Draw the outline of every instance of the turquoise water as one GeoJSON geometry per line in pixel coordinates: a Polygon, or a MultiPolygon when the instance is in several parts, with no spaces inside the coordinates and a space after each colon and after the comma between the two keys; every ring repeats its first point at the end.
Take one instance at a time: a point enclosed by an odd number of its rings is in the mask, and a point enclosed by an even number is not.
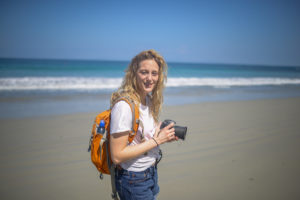
{"type": "MultiPolygon", "coordinates": [[[[91,61],[69,60],[41,60],[19,59],[0,59],[0,108],[1,110],[0,117],[12,117],[33,116],[79,112],[87,112],[104,109],[109,106],[109,95],[120,86],[124,72],[130,62],[124,61],[91,61]]],[[[168,63],[168,76],[167,87],[165,91],[165,105],[176,105],[190,103],[197,103],[207,101],[225,101],[270,98],[276,98],[300,96],[300,67],[280,66],[260,66],[216,64],[168,63]]]]}
{"type": "MultiPolygon", "coordinates": [[[[71,60],[42,60],[20,59],[0,59],[0,78],[11,77],[109,77],[114,78],[119,77],[123,77],[125,70],[129,63],[126,61],[93,61],[71,60]]],[[[181,63],[168,63],[169,69],[169,77],[224,77],[222,78],[230,77],[263,77],[300,78],[300,67],[276,66],[277,67],[267,66],[260,66],[240,65],[218,64],[203,64],[181,63]]]]}

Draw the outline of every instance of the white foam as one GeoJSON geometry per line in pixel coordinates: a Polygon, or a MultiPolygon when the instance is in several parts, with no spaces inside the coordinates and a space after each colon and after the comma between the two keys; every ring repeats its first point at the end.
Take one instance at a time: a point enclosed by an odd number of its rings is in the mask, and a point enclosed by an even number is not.
{"type": "MultiPolygon", "coordinates": [[[[15,90],[87,90],[110,89],[114,89],[118,88],[121,84],[123,78],[107,78],[97,77],[93,78],[89,77],[25,77],[21,78],[0,78],[0,91],[15,90]]],[[[167,87],[173,87],[196,86],[205,86],[223,88],[229,88],[235,86],[252,86],[275,85],[281,85],[300,84],[300,79],[280,78],[184,78],[168,78],[167,87]]]]}
{"type": "Polygon", "coordinates": [[[93,90],[94,89],[113,89],[119,87],[121,83],[122,79],[120,78],[96,78],[74,77],[27,77],[23,78],[0,78],[0,90],[70,90],[89,89],[93,90]]]}
{"type": "Polygon", "coordinates": [[[167,86],[171,87],[190,86],[204,86],[219,87],[223,87],[225,88],[233,86],[254,86],[273,85],[277,85],[296,84],[300,84],[300,79],[277,78],[170,78],[169,77],[167,86]]]}

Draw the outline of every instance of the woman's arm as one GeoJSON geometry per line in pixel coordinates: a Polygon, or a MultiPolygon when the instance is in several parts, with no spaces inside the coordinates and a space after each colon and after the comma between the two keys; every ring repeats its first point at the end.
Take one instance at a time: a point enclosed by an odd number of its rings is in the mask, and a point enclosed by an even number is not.
{"type": "Polygon", "coordinates": [[[173,122],[163,129],[159,129],[160,126],[157,128],[153,138],[154,138],[141,143],[136,145],[131,146],[127,146],[128,140],[129,131],[119,133],[115,133],[111,135],[110,140],[111,158],[113,163],[118,164],[122,163],[123,162],[137,157],[147,152],[153,148],[157,146],[157,142],[159,145],[167,142],[172,141],[177,138],[175,138],[175,129],[170,127],[174,126],[173,122]]]}

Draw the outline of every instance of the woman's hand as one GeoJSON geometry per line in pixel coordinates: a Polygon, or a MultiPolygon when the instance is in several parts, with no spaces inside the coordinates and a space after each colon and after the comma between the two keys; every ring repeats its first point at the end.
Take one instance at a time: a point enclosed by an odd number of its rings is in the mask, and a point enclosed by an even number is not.
{"type": "Polygon", "coordinates": [[[178,138],[179,137],[175,136],[174,122],[171,123],[162,129],[160,129],[161,123],[159,125],[156,129],[156,131],[153,137],[157,142],[159,145],[164,143],[166,142],[170,142],[176,140],[177,142],[178,138]]]}

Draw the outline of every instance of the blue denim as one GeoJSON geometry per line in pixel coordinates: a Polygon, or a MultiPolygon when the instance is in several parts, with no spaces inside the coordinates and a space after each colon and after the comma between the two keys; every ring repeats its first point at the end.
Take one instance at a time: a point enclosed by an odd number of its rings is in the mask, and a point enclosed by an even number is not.
{"type": "Polygon", "coordinates": [[[123,169],[119,170],[117,170],[116,175],[116,188],[118,193],[121,200],[154,200],[157,195],[159,192],[157,168],[153,166],[141,172],[136,172],[128,171],[123,169]]]}

